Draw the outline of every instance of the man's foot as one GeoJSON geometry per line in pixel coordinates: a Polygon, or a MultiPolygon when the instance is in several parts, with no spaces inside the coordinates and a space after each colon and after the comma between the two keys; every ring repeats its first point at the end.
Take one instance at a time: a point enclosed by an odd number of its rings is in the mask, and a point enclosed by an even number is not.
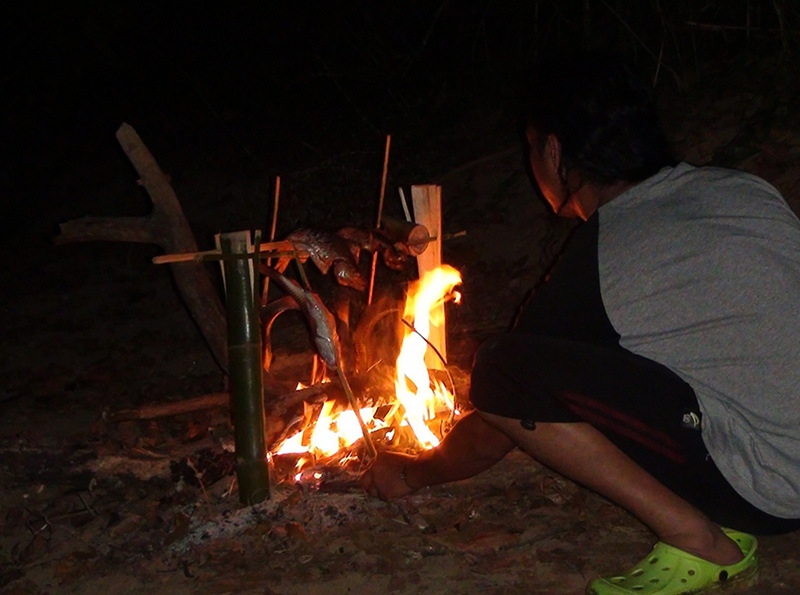
{"type": "Polygon", "coordinates": [[[722,565],[736,564],[744,557],[739,545],[715,525],[710,525],[706,530],[690,534],[684,533],[672,535],[661,535],[661,541],[669,545],[715,564],[722,565]]]}
{"type": "Polygon", "coordinates": [[[725,529],[726,536],[737,546],[741,560],[733,564],[718,564],[702,559],[682,550],[662,542],[657,543],[647,557],[624,573],[619,575],[595,579],[588,584],[586,591],[587,595],[684,595],[689,592],[695,594],[717,589],[724,585],[752,586],[758,579],[758,562],[757,541],[753,536],[725,529]]]}

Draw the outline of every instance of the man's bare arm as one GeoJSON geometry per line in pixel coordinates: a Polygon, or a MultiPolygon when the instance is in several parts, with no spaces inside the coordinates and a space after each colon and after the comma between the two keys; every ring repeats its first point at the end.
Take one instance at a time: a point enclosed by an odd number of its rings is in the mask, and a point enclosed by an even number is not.
{"type": "Polygon", "coordinates": [[[388,500],[404,496],[423,487],[469,478],[487,469],[500,460],[517,445],[508,436],[485,421],[476,410],[460,419],[439,446],[416,457],[392,453],[381,453],[362,477],[361,483],[365,490],[372,495],[388,500]]]}

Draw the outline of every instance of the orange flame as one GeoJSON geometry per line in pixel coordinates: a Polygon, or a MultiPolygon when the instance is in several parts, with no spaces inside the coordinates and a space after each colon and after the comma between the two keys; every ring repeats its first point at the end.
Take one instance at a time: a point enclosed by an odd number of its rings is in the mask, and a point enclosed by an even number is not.
{"type": "MultiPolygon", "coordinates": [[[[446,408],[452,410],[453,406],[452,396],[439,384],[435,391],[431,386],[431,379],[425,361],[425,354],[429,346],[426,340],[430,335],[431,320],[439,309],[437,308],[461,280],[460,274],[452,267],[444,266],[426,273],[407,299],[404,314],[404,319],[411,317],[414,330],[407,330],[396,364],[397,372],[395,387],[397,397],[405,409],[405,419],[413,430],[421,446],[426,449],[435,447],[439,442],[438,438],[430,431],[425,422],[433,418],[442,405],[446,408]]],[[[433,324],[441,324],[442,320],[433,320],[433,324]]]]}

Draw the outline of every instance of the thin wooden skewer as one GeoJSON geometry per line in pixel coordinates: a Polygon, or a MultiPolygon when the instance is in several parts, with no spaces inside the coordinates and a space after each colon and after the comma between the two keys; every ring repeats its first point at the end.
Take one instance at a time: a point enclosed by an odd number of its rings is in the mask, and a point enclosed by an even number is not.
{"type": "Polygon", "coordinates": [[[404,212],[405,217],[407,222],[411,222],[412,220],[404,190],[401,186],[398,190],[400,195],[402,207],[404,212]]]}
{"type": "MultiPolygon", "coordinates": [[[[380,191],[378,215],[375,229],[379,229],[381,224],[388,170],[388,164],[391,140],[391,135],[387,135],[386,140],[381,186],[380,191]]],[[[372,257],[370,278],[368,296],[368,304],[369,306],[372,302],[378,254],[377,250],[372,257]]]]}
{"type": "Polygon", "coordinates": [[[346,394],[347,398],[360,426],[368,454],[371,459],[377,457],[377,452],[371,436],[367,427],[363,420],[352,390],[341,366],[337,366],[336,370],[346,394]]]}
{"type": "Polygon", "coordinates": [[[388,164],[391,140],[391,135],[387,135],[386,140],[381,184],[380,191],[378,214],[376,224],[376,228],[380,227],[384,202],[388,170],[388,164]]]}
{"type": "MultiPolygon", "coordinates": [[[[221,250],[214,249],[205,251],[169,254],[156,256],[151,259],[154,264],[163,264],[181,262],[200,262],[208,260],[221,260],[221,250]]],[[[271,257],[286,256],[295,256],[296,253],[300,258],[308,258],[308,251],[301,250],[295,251],[293,244],[288,241],[280,241],[278,242],[262,243],[260,246],[260,253],[271,252],[271,257]]]]}

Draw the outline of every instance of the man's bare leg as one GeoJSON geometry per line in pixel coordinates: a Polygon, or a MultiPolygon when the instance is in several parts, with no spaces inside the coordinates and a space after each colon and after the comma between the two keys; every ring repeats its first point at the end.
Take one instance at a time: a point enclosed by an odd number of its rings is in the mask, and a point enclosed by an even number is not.
{"type": "Polygon", "coordinates": [[[701,512],[663,485],[638,465],[591,425],[584,423],[537,423],[534,430],[525,430],[517,420],[481,412],[481,417],[489,424],[499,430],[537,461],[559,473],[593,490],[630,512],[651,529],[663,542],[718,564],[731,564],[741,560],[742,554],[738,546],[701,512]]]}

